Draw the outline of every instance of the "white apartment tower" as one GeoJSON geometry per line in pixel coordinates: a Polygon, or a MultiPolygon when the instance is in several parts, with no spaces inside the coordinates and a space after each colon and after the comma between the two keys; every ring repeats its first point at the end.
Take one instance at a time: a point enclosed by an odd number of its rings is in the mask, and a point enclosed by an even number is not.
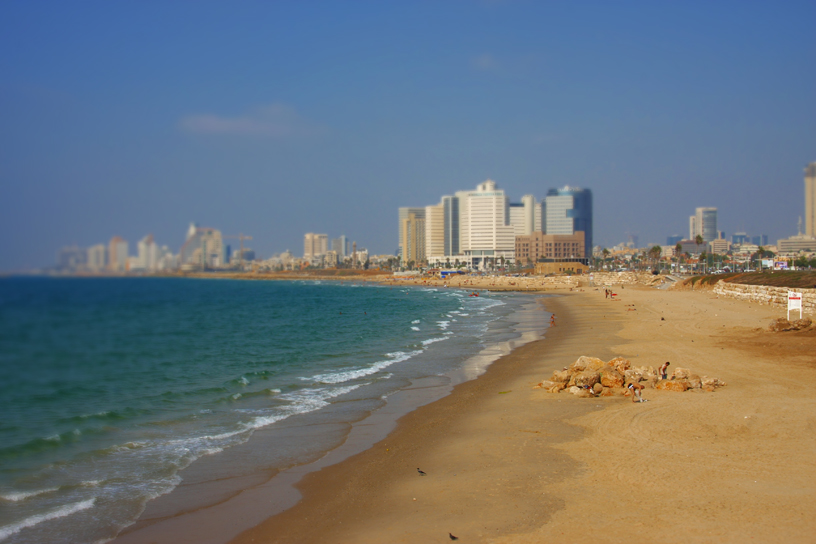
{"type": "Polygon", "coordinates": [[[515,249],[515,235],[514,228],[509,221],[509,202],[503,190],[499,189],[494,181],[486,180],[473,191],[463,191],[455,193],[459,200],[460,250],[475,265],[481,264],[485,258],[498,258],[503,257],[512,259],[515,249]]]}
{"type": "Polygon", "coordinates": [[[310,262],[318,260],[328,252],[328,235],[324,234],[306,233],[304,236],[304,260],[310,261],[310,262]]]}
{"type": "Polygon", "coordinates": [[[435,266],[436,260],[443,261],[445,254],[445,223],[444,204],[439,204],[425,207],[425,253],[430,265],[435,266]]]}
{"type": "Polygon", "coordinates": [[[711,242],[718,238],[717,223],[717,208],[713,207],[698,207],[694,216],[690,216],[689,221],[689,240],[695,240],[697,235],[701,235],[706,243],[711,242]]]}

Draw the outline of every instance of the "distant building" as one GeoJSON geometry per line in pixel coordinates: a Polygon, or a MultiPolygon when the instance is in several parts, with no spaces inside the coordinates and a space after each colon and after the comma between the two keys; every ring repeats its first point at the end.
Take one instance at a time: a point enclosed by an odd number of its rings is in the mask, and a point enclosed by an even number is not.
{"type": "Polygon", "coordinates": [[[575,259],[553,260],[547,259],[541,262],[535,263],[535,275],[560,274],[583,274],[589,271],[587,259],[583,258],[581,259],[575,259]]]}
{"type": "Polygon", "coordinates": [[[724,238],[721,237],[710,242],[710,250],[712,254],[718,254],[722,255],[728,253],[731,248],[731,244],[724,238]]]}
{"type": "Polygon", "coordinates": [[[112,272],[124,272],[127,270],[128,254],[128,242],[118,236],[114,236],[109,242],[108,257],[108,269],[112,272]]]}
{"type": "Polygon", "coordinates": [[[483,265],[487,259],[495,260],[503,258],[511,260],[514,256],[515,240],[514,227],[509,223],[508,200],[504,191],[492,180],[487,180],[477,186],[475,190],[456,192],[459,202],[459,223],[460,251],[473,268],[483,265]]]}
{"type": "Polygon", "coordinates": [[[137,243],[137,255],[131,270],[136,271],[144,271],[151,272],[157,270],[160,256],[160,251],[159,247],[155,242],[152,235],[148,235],[137,243]]]}
{"type": "Polygon", "coordinates": [[[761,235],[752,237],[750,242],[754,245],[761,246],[767,246],[768,244],[768,236],[764,234],[761,235]]]}
{"type": "Polygon", "coordinates": [[[225,265],[225,250],[221,231],[213,228],[201,227],[191,224],[188,230],[187,239],[180,250],[179,259],[182,268],[203,270],[209,268],[218,268],[225,265]]]}
{"type": "Polygon", "coordinates": [[[87,267],[90,272],[99,272],[105,269],[107,261],[107,247],[103,244],[97,244],[87,249],[87,267]]]}
{"type": "Polygon", "coordinates": [[[425,207],[425,244],[426,258],[429,260],[435,257],[442,258],[445,254],[445,227],[444,206],[442,202],[439,204],[425,207]]]}
{"type": "Polygon", "coordinates": [[[805,236],[816,237],[816,162],[811,162],[805,170],[805,232],[805,236]]]}
{"type": "Polygon", "coordinates": [[[331,250],[335,252],[338,258],[338,259],[342,260],[349,256],[349,243],[348,239],[345,235],[341,235],[339,238],[332,239],[331,250]]]}
{"type": "Polygon", "coordinates": [[[731,240],[732,244],[737,245],[745,244],[746,243],[750,243],[750,237],[744,232],[737,232],[732,235],[731,240]]]}
{"type": "Polygon", "coordinates": [[[400,257],[403,264],[410,262],[417,264],[424,262],[426,258],[425,223],[425,208],[399,208],[400,230],[400,243],[401,253],[400,257]]]}
{"type": "Polygon", "coordinates": [[[552,234],[545,234],[541,232],[534,232],[527,236],[517,236],[515,240],[515,261],[523,264],[536,262],[542,259],[560,260],[565,259],[585,259],[586,252],[585,243],[585,233],[578,231],[573,234],[566,235],[552,234]]]}
{"type": "Polygon", "coordinates": [[[698,255],[706,251],[709,245],[705,243],[698,245],[695,240],[691,239],[692,240],[682,240],[679,242],[681,246],[681,254],[687,253],[691,255],[698,255]]]}
{"type": "Polygon", "coordinates": [[[816,237],[799,234],[799,235],[790,237],[786,239],[780,239],[777,243],[777,247],[780,253],[797,253],[801,251],[816,251],[816,237]]]}
{"type": "Polygon", "coordinates": [[[666,245],[670,246],[674,246],[683,239],[683,237],[679,235],[673,235],[668,237],[667,236],[667,241],[666,245]]]}
{"type": "Polygon", "coordinates": [[[456,196],[443,196],[441,203],[443,205],[444,223],[444,251],[443,255],[447,256],[460,255],[459,218],[459,198],[456,196]]]}
{"type": "Polygon", "coordinates": [[[717,208],[711,207],[697,207],[695,215],[690,217],[689,222],[690,228],[689,239],[693,240],[700,234],[705,242],[710,242],[718,238],[717,223],[717,208]]]}
{"type": "MultiPolygon", "coordinates": [[[[566,186],[560,189],[553,189],[549,190],[544,202],[542,216],[542,221],[545,234],[571,235],[582,231],[585,237],[584,246],[586,252],[592,248],[593,226],[593,213],[592,194],[590,190],[566,186]]],[[[589,256],[585,254],[581,257],[589,256]]]]}
{"type": "Polygon", "coordinates": [[[328,235],[324,234],[306,233],[304,236],[304,260],[317,262],[328,252],[328,235]]]}

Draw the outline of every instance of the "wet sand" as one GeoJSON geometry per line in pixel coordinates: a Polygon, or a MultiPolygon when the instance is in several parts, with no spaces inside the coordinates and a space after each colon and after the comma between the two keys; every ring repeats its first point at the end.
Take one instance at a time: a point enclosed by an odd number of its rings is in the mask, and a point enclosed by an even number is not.
{"type": "Polygon", "coordinates": [[[567,292],[545,302],[559,318],[544,339],[521,347],[498,361],[479,379],[458,385],[450,395],[403,416],[395,431],[366,451],[306,476],[298,485],[304,497],[297,505],[243,533],[233,542],[449,542],[448,532],[467,542],[622,542],[634,539],[649,542],[813,542],[816,525],[816,338],[815,332],[773,334],[759,330],[781,311],[740,301],[718,299],[709,292],[677,292],[631,287],[619,290],[619,302],[608,301],[599,291],[567,292]],[[580,399],[566,393],[551,394],[532,386],[583,354],[607,359],[623,354],[635,365],[657,365],[664,361],[724,380],[729,384],[713,393],[645,390],[646,403],[636,404],[623,397],[580,399]]]}

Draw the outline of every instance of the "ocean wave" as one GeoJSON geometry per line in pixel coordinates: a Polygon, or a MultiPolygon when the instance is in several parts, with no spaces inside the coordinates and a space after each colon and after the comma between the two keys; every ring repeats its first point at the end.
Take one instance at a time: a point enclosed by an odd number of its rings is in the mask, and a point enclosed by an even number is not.
{"type": "Polygon", "coordinates": [[[437,324],[440,329],[445,330],[447,329],[450,324],[450,321],[438,321],[437,324]]]}
{"type": "Polygon", "coordinates": [[[413,326],[412,325],[411,330],[418,332],[420,331],[420,328],[418,327],[413,326]]]}
{"type": "Polygon", "coordinates": [[[441,337],[437,338],[432,338],[424,340],[421,342],[423,346],[427,346],[433,343],[446,340],[449,338],[447,337],[441,337]]]}
{"type": "Polygon", "coordinates": [[[0,528],[0,541],[4,540],[24,529],[32,527],[44,522],[55,519],[68,516],[73,514],[93,507],[96,499],[89,499],[87,500],[63,506],[57,509],[44,513],[28,517],[19,522],[9,525],[0,528]]]}
{"type": "Polygon", "coordinates": [[[420,319],[416,319],[411,322],[413,324],[418,324],[422,321],[420,319]]]}
{"type": "Polygon", "coordinates": [[[376,373],[396,363],[407,360],[421,353],[421,351],[413,351],[409,352],[398,352],[386,354],[391,358],[387,360],[376,362],[372,366],[358,369],[352,369],[333,373],[319,374],[312,377],[312,379],[320,383],[334,384],[341,383],[360,378],[376,373]]]}
{"type": "Polygon", "coordinates": [[[29,498],[44,494],[51,493],[58,490],[58,487],[44,489],[27,491],[21,491],[4,493],[0,494],[0,500],[11,502],[18,502],[23,501],[29,498]]]}

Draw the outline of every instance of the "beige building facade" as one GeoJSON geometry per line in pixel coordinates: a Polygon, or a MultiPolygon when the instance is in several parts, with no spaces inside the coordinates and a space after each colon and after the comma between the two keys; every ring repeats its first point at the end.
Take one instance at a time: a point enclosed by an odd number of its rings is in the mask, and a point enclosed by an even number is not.
{"type": "Polygon", "coordinates": [[[586,253],[585,238],[585,232],[577,231],[572,235],[560,234],[545,234],[541,232],[534,232],[526,236],[517,236],[515,242],[515,253],[516,261],[523,264],[535,262],[542,258],[549,259],[583,258],[586,253]]]}
{"type": "Polygon", "coordinates": [[[816,237],[816,162],[811,162],[805,170],[805,236],[816,237]]]}

